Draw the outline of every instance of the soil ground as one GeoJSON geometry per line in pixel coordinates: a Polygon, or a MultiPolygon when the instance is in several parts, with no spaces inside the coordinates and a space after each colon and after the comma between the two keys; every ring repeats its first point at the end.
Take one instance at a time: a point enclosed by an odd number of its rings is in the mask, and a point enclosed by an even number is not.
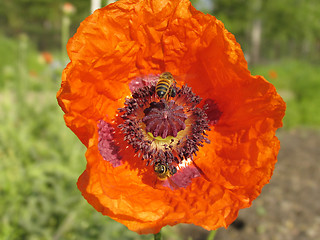
{"type": "MultiPolygon", "coordinates": [[[[220,228],[216,233],[215,240],[290,240],[320,240],[320,190],[319,186],[320,180],[320,130],[296,129],[288,131],[281,130],[276,133],[281,143],[281,148],[273,176],[269,184],[264,187],[260,196],[255,200],[250,208],[240,210],[237,220],[227,229],[220,228]]],[[[198,227],[194,227],[180,226],[184,230],[180,232],[188,239],[191,235],[193,240],[203,240],[207,238],[208,232],[198,227]]]]}

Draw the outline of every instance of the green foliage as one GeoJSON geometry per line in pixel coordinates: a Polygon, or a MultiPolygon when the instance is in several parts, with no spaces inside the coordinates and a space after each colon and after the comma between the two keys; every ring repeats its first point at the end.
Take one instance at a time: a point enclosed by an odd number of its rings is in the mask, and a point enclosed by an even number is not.
{"type": "Polygon", "coordinates": [[[288,0],[278,1],[275,0],[271,1],[266,1],[263,10],[263,33],[264,45],[270,45],[274,47],[262,52],[268,57],[273,57],[278,58],[281,56],[287,56],[296,57],[301,55],[305,58],[315,59],[319,60],[319,55],[314,53],[313,49],[318,47],[316,43],[319,39],[319,31],[320,26],[317,19],[320,13],[320,2],[313,0],[309,1],[295,0],[296,1],[288,0]]]}
{"type": "MultiPolygon", "coordinates": [[[[9,36],[16,36],[22,32],[28,34],[32,41],[41,49],[51,49],[59,47],[60,45],[61,23],[63,14],[62,9],[63,4],[67,1],[61,0],[40,0],[36,1],[32,0],[0,0],[0,23],[3,33],[9,36]]],[[[90,14],[90,1],[84,0],[71,0],[67,2],[71,2],[76,7],[76,14],[71,16],[72,26],[71,32],[74,33],[82,20],[90,14]]]]}
{"type": "Polygon", "coordinates": [[[253,24],[256,20],[261,20],[262,24],[261,29],[261,53],[262,59],[274,60],[283,57],[303,57],[310,60],[320,60],[320,48],[319,44],[320,38],[320,26],[319,22],[320,10],[320,1],[316,0],[311,0],[307,1],[301,0],[233,0],[212,0],[214,4],[213,14],[224,23],[227,29],[234,34],[241,45],[244,51],[250,53],[252,44],[251,39],[253,24]]]}
{"type": "Polygon", "coordinates": [[[223,22],[230,32],[238,36],[244,35],[247,31],[248,25],[253,18],[253,14],[249,11],[253,1],[247,0],[225,0],[223,1],[215,1],[214,10],[214,15],[223,22]]]}
{"type": "Polygon", "coordinates": [[[320,127],[320,121],[319,109],[320,103],[320,83],[319,78],[320,74],[320,70],[318,66],[303,61],[295,60],[283,60],[281,61],[266,65],[257,66],[253,68],[253,73],[265,76],[271,83],[275,85],[280,95],[283,97],[287,104],[286,114],[284,118],[284,128],[290,128],[300,126],[320,127]],[[276,72],[277,76],[276,78],[271,78],[272,73],[270,71],[276,72]]]}
{"type": "Polygon", "coordinates": [[[15,69],[12,76],[0,79],[2,87],[0,91],[0,180],[0,239],[16,240],[21,239],[35,240],[40,239],[83,239],[87,240],[92,239],[96,240],[113,239],[152,239],[152,235],[141,236],[128,230],[124,226],[97,212],[85,200],[76,186],[77,179],[85,168],[85,148],[76,137],[65,125],[62,112],[57,103],[55,96],[61,80],[56,79],[50,70],[50,66],[39,62],[39,54],[29,45],[23,54],[26,60],[20,72],[18,65],[21,65],[19,58],[14,49],[18,49],[20,43],[23,39],[16,41],[0,38],[0,51],[7,56],[7,60],[1,59],[1,67],[8,64],[15,69]],[[29,75],[31,68],[36,74],[29,75]]]}

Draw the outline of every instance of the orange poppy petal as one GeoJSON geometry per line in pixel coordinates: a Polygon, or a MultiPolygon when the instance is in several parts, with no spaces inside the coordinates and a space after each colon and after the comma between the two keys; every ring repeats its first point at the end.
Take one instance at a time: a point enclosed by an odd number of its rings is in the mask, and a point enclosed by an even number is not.
{"type": "Polygon", "coordinates": [[[249,207],[251,203],[260,193],[262,188],[269,180],[273,171],[279,149],[279,142],[275,136],[276,129],[281,127],[285,109],[285,104],[272,85],[260,76],[251,76],[239,44],[235,40],[234,36],[225,29],[222,23],[212,16],[204,14],[194,9],[187,0],[164,1],[160,0],[122,0],[96,11],[81,24],[77,32],[67,45],[68,53],[71,61],[63,72],[61,88],[57,95],[59,104],[65,113],[66,124],[88,148],[86,155],[88,165],[78,181],[78,186],[83,195],[95,209],[126,225],[130,229],[139,233],[157,233],[163,226],[181,223],[192,223],[210,230],[223,226],[227,227],[237,216],[239,209],[249,207]],[[168,71],[177,77],[178,86],[186,83],[191,86],[194,92],[208,102],[214,102],[221,113],[218,120],[207,134],[212,143],[203,145],[193,162],[203,171],[202,177],[193,178],[190,184],[185,188],[172,189],[159,185],[152,166],[148,166],[134,153],[116,127],[117,109],[123,107],[125,98],[130,96],[130,82],[138,76],[159,73],[168,71]],[[106,142],[99,141],[99,125],[103,121],[115,129],[115,136],[106,142]],[[105,152],[99,151],[99,144],[103,144],[105,152]],[[113,144],[117,144],[119,151],[115,151],[113,144]],[[113,160],[105,160],[109,155],[113,160]]]}

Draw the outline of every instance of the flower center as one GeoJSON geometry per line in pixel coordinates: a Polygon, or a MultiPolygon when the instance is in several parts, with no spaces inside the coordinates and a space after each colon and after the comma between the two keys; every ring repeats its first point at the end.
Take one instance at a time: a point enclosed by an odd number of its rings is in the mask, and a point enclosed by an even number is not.
{"type": "Polygon", "coordinates": [[[118,126],[125,135],[124,138],[146,162],[147,165],[154,165],[154,169],[160,178],[164,178],[164,176],[170,176],[176,173],[178,165],[184,160],[189,161],[204,144],[210,142],[206,137],[206,131],[210,131],[209,124],[210,122],[205,111],[197,106],[200,102],[201,98],[195,95],[190,87],[183,85],[180,89],[170,82],[161,80],[161,86],[159,86],[160,79],[153,78],[152,81],[146,81],[141,84],[135,81],[137,87],[133,89],[132,97],[126,99],[124,108],[119,109],[123,122],[118,126]],[[163,99],[158,93],[159,88],[162,90],[169,90],[163,99]],[[167,170],[167,174],[161,170],[167,170]]]}
{"type": "Polygon", "coordinates": [[[172,100],[168,102],[162,99],[161,98],[160,102],[151,102],[149,107],[144,110],[145,116],[142,120],[146,127],[146,131],[151,133],[154,138],[159,136],[165,140],[168,136],[177,137],[178,132],[186,128],[185,121],[187,119],[187,115],[183,112],[183,107],[178,105],[172,100]]]}

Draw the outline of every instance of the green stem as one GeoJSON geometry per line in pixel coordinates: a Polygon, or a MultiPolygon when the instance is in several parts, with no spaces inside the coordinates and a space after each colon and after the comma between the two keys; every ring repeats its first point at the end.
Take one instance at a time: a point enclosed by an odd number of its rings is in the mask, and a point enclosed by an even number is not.
{"type": "Polygon", "coordinates": [[[158,232],[160,233],[154,234],[154,240],[161,240],[161,231],[158,232]]]}
{"type": "Polygon", "coordinates": [[[208,240],[214,240],[216,234],[216,230],[212,231],[211,231],[208,236],[207,239],[208,240]]]}
{"type": "Polygon", "coordinates": [[[62,63],[64,63],[67,57],[66,54],[66,45],[68,41],[69,37],[69,32],[71,21],[69,16],[65,14],[64,14],[62,18],[61,35],[61,57],[62,63]]]}
{"type": "Polygon", "coordinates": [[[18,63],[18,67],[19,81],[18,86],[17,93],[19,112],[22,113],[25,108],[25,95],[27,92],[28,79],[27,66],[27,57],[28,41],[28,37],[26,34],[22,33],[19,37],[18,53],[19,53],[18,63]]]}

